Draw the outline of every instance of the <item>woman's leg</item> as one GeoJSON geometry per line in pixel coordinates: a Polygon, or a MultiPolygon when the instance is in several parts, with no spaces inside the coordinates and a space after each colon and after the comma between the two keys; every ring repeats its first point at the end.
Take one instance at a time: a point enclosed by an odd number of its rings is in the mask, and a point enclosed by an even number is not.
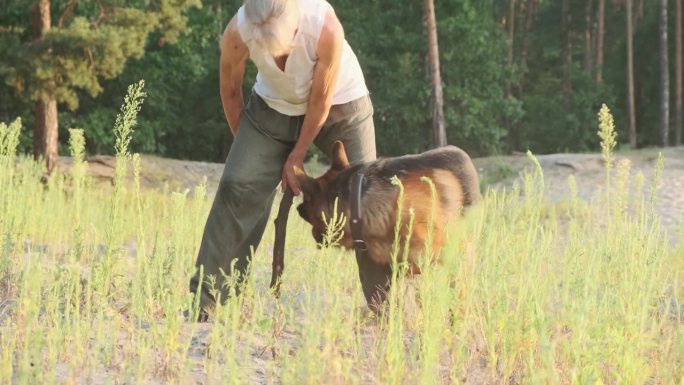
{"type": "Polygon", "coordinates": [[[200,306],[204,309],[213,308],[217,299],[212,293],[219,293],[222,301],[226,300],[231,285],[239,284],[247,272],[251,256],[251,248],[256,249],[260,241],[267,223],[275,194],[275,189],[281,179],[282,167],[294,144],[292,138],[297,129],[296,125],[301,123],[301,119],[280,114],[266,106],[258,96],[253,95],[241,116],[238,132],[231,147],[212,207],[207,219],[196,263],[197,271],[190,281],[190,291],[197,292],[200,280],[203,282],[200,294],[200,306]],[[214,284],[210,286],[208,276],[213,276],[214,284]],[[200,278],[200,266],[204,270],[200,278]],[[228,277],[235,278],[227,282],[228,277]]]}

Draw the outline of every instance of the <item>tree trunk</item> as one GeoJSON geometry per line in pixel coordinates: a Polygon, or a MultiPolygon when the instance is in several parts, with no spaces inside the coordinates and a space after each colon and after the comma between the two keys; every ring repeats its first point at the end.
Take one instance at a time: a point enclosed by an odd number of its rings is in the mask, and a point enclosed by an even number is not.
{"type": "Polygon", "coordinates": [[[217,17],[215,19],[217,27],[217,39],[220,39],[224,31],[223,9],[222,5],[223,5],[224,0],[217,0],[216,3],[216,15],[217,17]]]}
{"type": "Polygon", "coordinates": [[[592,35],[591,32],[593,20],[592,21],[593,7],[593,0],[587,0],[585,4],[585,23],[584,38],[584,67],[586,72],[591,73],[593,65],[592,35]]]}
{"type": "Polygon", "coordinates": [[[433,97],[433,138],[435,147],[441,147],[446,145],[447,143],[443,110],[443,99],[440,70],[439,54],[437,36],[435,13],[433,0],[424,0],[424,8],[426,25],[428,40],[428,60],[432,79],[433,97]]]}
{"type": "MultiPolygon", "coordinates": [[[[514,61],[515,24],[516,17],[515,6],[516,0],[507,0],[507,11],[504,19],[507,32],[507,47],[506,62],[509,69],[513,67],[514,61]]],[[[505,127],[508,132],[508,143],[511,148],[517,149],[520,138],[517,128],[516,122],[511,121],[507,121],[505,127]]],[[[505,82],[505,98],[508,99],[513,98],[512,83],[510,75],[505,82]]]]}
{"type": "MultiPolygon", "coordinates": [[[[47,175],[54,171],[58,158],[58,119],[57,104],[55,98],[48,98],[35,101],[35,123],[33,143],[34,147],[33,152],[35,159],[44,158],[46,162],[47,175]]],[[[51,29],[50,0],[39,0],[33,9],[33,28],[36,39],[40,39],[51,29]]]]}
{"type": "Polygon", "coordinates": [[[568,113],[572,111],[572,67],[573,63],[572,58],[572,29],[571,25],[570,0],[562,0],[562,27],[564,36],[563,57],[563,72],[562,87],[565,100],[565,109],[568,113]]]}
{"type": "Polygon", "coordinates": [[[603,82],[604,51],[605,17],[605,0],[598,0],[598,13],[597,18],[598,28],[596,42],[596,48],[595,52],[596,56],[595,64],[596,68],[595,76],[595,80],[598,84],[603,82]]]}
{"type": "MultiPolygon", "coordinates": [[[[507,35],[507,62],[509,66],[513,66],[514,50],[515,24],[515,0],[508,0],[508,11],[506,19],[507,35]]],[[[508,98],[512,97],[511,81],[509,79],[506,83],[506,88],[505,90],[507,99],[508,98]]]]}
{"type": "Polygon", "coordinates": [[[52,99],[45,102],[40,100],[35,102],[35,124],[33,142],[34,147],[33,151],[34,159],[38,160],[42,157],[46,162],[46,168],[48,175],[53,171],[58,159],[57,151],[58,143],[58,128],[57,105],[56,100],[52,99]]]}
{"type": "Polygon", "coordinates": [[[525,3],[524,13],[525,17],[525,24],[523,32],[523,36],[520,53],[520,66],[523,71],[523,73],[518,85],[518,95],[521,96],[524,92],[524,83],[527,72],[527,61],[529,49],[529,42],[532,30],[533,23],[535,15],[536,5],[537,0],[527,0],[525,3]]]}
{"type": "Polygon", "coordinates": [[[675,24],[676,30],[675,41],[676,45],[675,54],[675,107],[676,111],[675,134],[675,145],[682,145],[683,115],[684,113],[682,103],[682,51],[682,15],[681,0],[675,0],[675,24]]]}
{"type": "Polygon", "coordinates": [[[625,1],[627,13],[626,22],[627,54],[627,80],[627,101],[628,123],[629,141],[632,148],[637,148],[637,138],[635,116],[634,80],[633,77],[633,27],[632,4],[632,0],[627,0],[625,1]]]}
{"type": "Polygon", "coordinates": [[[661,91],[660,112],[661,116],[660,129],[660,145],[664,147],[668,145],[669,139],[669,74],[668,51],[668,31],[667,8],[668,4],[667,0],[660,0],[660,25],[659,29],[660,35],[660,61],[661,83],[661,91]]]}

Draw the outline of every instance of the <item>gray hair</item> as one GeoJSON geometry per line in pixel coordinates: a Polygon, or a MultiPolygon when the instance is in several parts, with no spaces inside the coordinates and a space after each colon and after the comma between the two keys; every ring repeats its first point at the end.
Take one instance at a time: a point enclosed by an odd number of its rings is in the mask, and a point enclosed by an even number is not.
{"type": "Polygon", "coordinates": [[[280,56],[291,52],[293,42],[293,38],[299,22],[299,9],[297,0],[245,0],[244,7],[245,15],[253,38],[257,44],[274,56],[280,56]]]}

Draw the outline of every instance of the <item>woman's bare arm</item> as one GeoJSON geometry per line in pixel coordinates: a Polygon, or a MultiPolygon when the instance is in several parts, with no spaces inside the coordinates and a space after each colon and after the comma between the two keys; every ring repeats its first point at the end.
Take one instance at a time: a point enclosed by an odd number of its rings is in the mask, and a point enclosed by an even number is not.
{"type": "Polygon", "coordinates": [[[220,90],[220,94],[224,112],[231,131],[233,135],[237,135],[240,115],[244,107],[242,91],[242,83],[244,75],[246,61],[249,55],[248,49],[242,40],[237,29],[237,20],[234,16],[225,30],[220,42],[220,68],[219,72],[220,90]]]}
{"type": "Polygon", "coordinates": [[[308,107],[300,132],[300,136],[283,169],[282,185],[290,187],[297,196],[300,191],[299,184],[293,170],[294,165],[302,168],[304,156],[325,122],[332,104],[332,100],[339,71],[344,41],[344,32],[342,26],[333,11],[329,11],[326,16],[317,47],[318,58],[314,71],[308,107]]]}

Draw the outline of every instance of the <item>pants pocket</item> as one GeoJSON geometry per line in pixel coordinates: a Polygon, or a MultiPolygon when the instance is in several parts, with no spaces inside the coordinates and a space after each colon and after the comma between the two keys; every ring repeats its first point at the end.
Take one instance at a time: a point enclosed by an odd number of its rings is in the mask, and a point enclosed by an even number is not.
{"type": "Polygon", "coordinates": [[[299,117],[294,117],[283,114],[273,109],[259,96],[253,92],[247,107],[248,113],[251,117],[254,128],[266,136],[281,142],[296,142],[299,131],[299,127],[303,119],[299,117]]]}

